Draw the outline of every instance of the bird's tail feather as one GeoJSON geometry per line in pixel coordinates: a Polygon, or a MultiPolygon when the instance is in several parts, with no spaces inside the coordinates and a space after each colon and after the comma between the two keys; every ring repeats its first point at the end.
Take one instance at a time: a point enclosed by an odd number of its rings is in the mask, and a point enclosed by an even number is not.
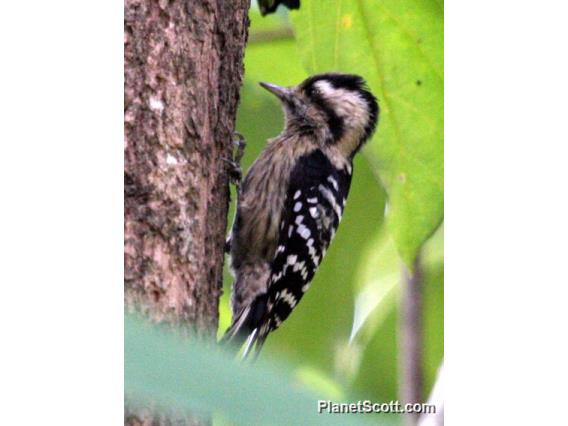
{"type": "Polygon", "coordinates": [[[265,294],[259,296],[239,314],[233,320],[233,322],[220,341],[219,344],[226,347],[230,347],[232,351],[236,353],[245,344],[243,355],[243,359],[247,359],[254,347],[254,359],[255,361],[268,334],[267,317],[267,295],[265,294]]]}

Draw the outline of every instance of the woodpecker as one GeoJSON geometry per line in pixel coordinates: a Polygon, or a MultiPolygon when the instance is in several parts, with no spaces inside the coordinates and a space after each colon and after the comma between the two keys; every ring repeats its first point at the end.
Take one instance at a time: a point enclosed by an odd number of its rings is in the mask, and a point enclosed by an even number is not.
{"type": "Polygon", "coordinates": [[[296,306],[306,291],[334,236],[342,216],[349,190],[353,171],[353,158],[373,133],[378,122],[379,110],[377,101],[361,76],[335,73],[314,75],[295,87],[282,87],[268,83],[259,84],[280,99],[285,115],[285,126],[281,134],[271,140],[253,164],[238,189],[237,211],[227,245],[231,258],[231,266],[234,277],[231,300],[233,319],[222,340],[239,348],[246,341],[244,357],[254,348],[257,356],[268,334],[278,328],[296,306]]]}
{"type": "Polygon", "coordinates": [[[258,0],[258,4],[260,9],[261,15],[264,16],[271,13],[274,13],[280,4],[284,4],[288,9],[299,9],[300,5],[300,0],[258,0]]]}

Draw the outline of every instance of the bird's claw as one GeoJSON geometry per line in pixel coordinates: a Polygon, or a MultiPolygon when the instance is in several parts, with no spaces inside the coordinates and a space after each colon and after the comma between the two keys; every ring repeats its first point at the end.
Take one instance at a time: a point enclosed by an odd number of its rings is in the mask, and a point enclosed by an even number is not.
{"type": "Polygon", "coordinates": [[[239,132],[235,131],[234,134],[237,138],[237,139],[233,141],[233,145],[237,146],[236,147],[236,150],[234,154],[234,160],[239,163],[244,155],[244,151],[246,146],[246,141],[244,136],[239,132]]]}
{"type": "Polygon", "coordinates": [[[228,164],[228,171],[229,177],[231,182],[238,187],[239,186],[242,179],[242,171],[240,165],[235,160],[223,157],[220,159],[228,164]]]}
{"type": "Polygon", "coordinates": [[[242,179],[242,170],[240,166],[240,162],[244,154],[244,151],[246,144],[244,136],[240,133],[235,131],[234,134],[238,138],[231,143],[237,148],[233,148],[233,159],[223,158],[221,159],[228,163],[228,172],[232,183],[239,187],[242,179]]]}

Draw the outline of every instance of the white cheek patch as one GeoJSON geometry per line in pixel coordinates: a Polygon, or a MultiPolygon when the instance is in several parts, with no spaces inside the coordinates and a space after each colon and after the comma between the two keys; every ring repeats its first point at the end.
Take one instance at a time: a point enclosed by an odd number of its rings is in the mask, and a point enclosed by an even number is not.
{"type": "Polygon", "coordinates": [[[334,106],[335,112],[343,119],[346,126],[356,130],[363,129],[367,125],[368,109],[367,102],[356,93],[345,89],[336,89],[327,81],[321,80],[314,83],[322,94],[324,99],[334,106]]]}

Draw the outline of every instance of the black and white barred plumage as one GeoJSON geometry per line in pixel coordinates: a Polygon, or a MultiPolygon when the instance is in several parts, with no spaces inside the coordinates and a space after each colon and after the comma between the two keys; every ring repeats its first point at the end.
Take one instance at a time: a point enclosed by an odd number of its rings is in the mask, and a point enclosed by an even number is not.
{"type": "Polygon", "coordinates": [[[278,328],[300,301],[320,265],[341,221],[350,186],[353,168],[352,159],[375,129],[379,112],[376,100],[360,76],[340,74],[322,74],[311,77],[297,87],[285,88],[269,84],[261,84],[281,99],[286,115],[286,125],[281,135],[271,140],[249,171],[240,188],[236,215],[230,239],[231,266],[235,275],[232,298],[233,322],[223,339],[240,346],[247,339],[245,357],[253,346],[258,352],[270,332],[278,328]]]}
{"type": "Polygon", "coordinates": [[[286,214],[275,257],[272,263],[272,273],[269,284],[269,305],[273,305],[270,320],[269,329],[274,330],[283,322],[301,299],[321,262],[335,234],[342,216],[351,181],[350,169],[336,170],[319,149],[312,153],[301,157],[293,170],[288,190],[285,210],[286,214]]]}

